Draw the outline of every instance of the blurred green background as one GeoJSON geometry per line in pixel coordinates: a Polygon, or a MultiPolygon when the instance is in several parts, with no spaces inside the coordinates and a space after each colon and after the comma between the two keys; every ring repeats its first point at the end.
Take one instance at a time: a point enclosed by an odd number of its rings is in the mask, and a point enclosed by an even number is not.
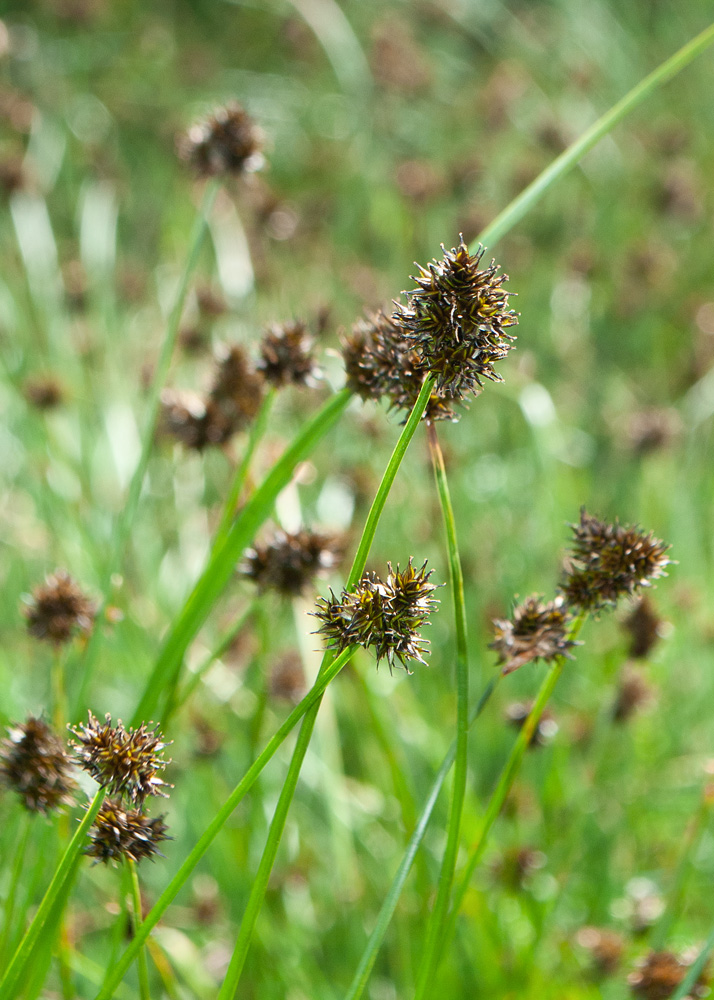
{"type": "MultiPolygon", "coordinates": [[[[95,596],[143,426],[145,396],[202,189],[175,156],[175,134],[218,104],[238,99],[260,123],[267,137],[265,171],[227,186],[220,195],[184,319],[169,385],[201,389],[211,369],[211,346],[235,341],[254,346],[265,323],[303,318],[317,337],[326,380],[319,390],[285,391],[253,468],[256,481],[342,375],[338,338],[362,312],[399,297],[415,268],[464,238],[468,241],[562,150],[637,81],[708,23],[711,3],[662,0],[566,2],[298,0],[291,2],[4,1],[0,31],[0,475],[2,482],[0,716],[6,724],[48,704],[51,655],[26,634],[19,604],[47,571],[64,566],[95,596]],[[60,404],[40,409],[31,388],[50,375],[59,384],[60,404]],[[200,313],[197,294],[209,287],[227,306],[217,318],[200,313]]],[[[666,635],[640,669],[654,694],[647,708],[620,726],[611,717],[629,648],[618,614],[587,625],[552,706],[557,731],[529,757],[471,892],[455,946],[443,963],[438,996],[545,998],[619,997],[671,887],[688,825],[699,806],[713,746],[714,573],[711,434],[714,409],[714,274],[711,249],[714,122],[712,55],[705,54],[612,133],[495,248],[521,316],[516,350],[500,368],[506,383],[488,386],[456,425],[441,426],[465,567],[474,693],[494,674],[489,621],[510,611],[515,595],[553,594],[568,530],[582,505],[598,516],[638,523],[670,542],[677,565],[653,595],[666,635]],[[612,977],[599,982],[577,932],[587,925],[612,928],[622,936],[626,956],[612,977]],[[524,872],[517,853],[526,847],[538,861],[524,872]]],[[[404,802],[419,806],[454,733],[453,632],[448,589],[428,633],[434,653],[411,677],[375,668],[365,655],[335,684],[323,708],[241,987],[241,997],[321,1000],[344,994],[406,841],[404,802]]],[[[116,577],[90,704],[97,715],[130,716],[165,629],[199,573],[243,437],[199,456],[162,440],[157,444],[121,579],[116,577]]],[[[265,597],[254,619],[174,723],[167,856],[141,872],[148,900],[154,899],[287,708],[269,689],[270,672],[283,654],[300,649],[309,675],[319,661],[308,602],[265,597]]],[[[244,802],[155,936],[175,969],[175,996],[212,998],[221,979],[285,771],[288,747],[244,802]]],[[[380,408],[355,402],[277,505],[281,522],[346,530],[355,542],[400,425],[380,408]]],[[[422,431],[403,464],[379,529],[369,568],[428,558],[438,581],[447,579],[440,514],[422,431]]],[[[408,997],[442,849],[448,796],[444,793],[371,981],[372,1000],[408,997]]],[[[507,704],[533,696],[543,669],[532,665],[506,679],[473,733],[464,843],[468,843],[515,733],[504,717],[507,704]]],[[[86,865],[75,897],[70,931],[77,951],[76,996],[94,996],[93,978],[108,959],[118,873],[86,865]]],[[[714,838],[707,815],[693,849],[685,899],[667,941],[675,951],[701,942],[713,921],[714,838]]],[[[253,595],[238,579],[190,653],[194,665],[253,595]]],[[[43,821],[33,835],[25,892],[44,884],[43,821]]],[[[19,820],[14,801],[2,796],[0,839],[9,852],[19,820]]]]}

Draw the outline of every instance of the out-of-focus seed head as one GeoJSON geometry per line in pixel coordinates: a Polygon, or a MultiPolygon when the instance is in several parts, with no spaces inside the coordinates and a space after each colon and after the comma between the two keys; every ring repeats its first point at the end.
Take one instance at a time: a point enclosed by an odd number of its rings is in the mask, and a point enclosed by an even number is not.
{"type": "Polygon", "coordinates": [[[152,858],[161,853],[157,845],[169,839],[163,817],[149,818],[140,808],[126,809],[121,800],[109,798],[103,803],[90,830],[90,842],[84,853],[94,858],[97,862],[109,863],[130,860],[137,863],[146,858],[152,858]]]}
{"type": "Polygon", "coordinates": [[[434,260],[425,267],[419,266],[419,274],[413,278],[418,287],[406,293],[407,304],[396,303],[392,319],[411,348],[416,351],[421,369],[435,376],[435,393],[451,399],[462,399],[470,393],[480,393],[484,380],[501,381],[501,376],[494,370],[494,364],[504,359],[512,348],[515,337],[505,331],[518,322],[517,314],[508,307],[509,293],[502,287],[508,276],[499,274],[494,260],[485,270],[479,270],[483,247],[472,257],[462,237],[459,246],[448,251],[443,247],[443,260],[434,260]]]}
{"type": "MultiPolygon", "coordinates": [[[[633,995],[648,1000],[668,1000],[674,993],[687,974],[691,961],[690,956],[680,957],[669,951],[654,951],[649,953],[637,969],[628,976],[628,984],[633,995]]],[[[707,996],[709,992],[708,983],[710,978],[706,969],[698,979],[686,1000],[707,996]]]]}
{"type": "Polygon", "coordinates": [[[596,978],[602,978],[613,974],[617,969],[623,957],[625,946],[622,936],[613,930],[591,926],[584,926],[578,932],[576,938],[578,944],[589,952],[592,959],[593,971],[596,978]]]}
{"type": "Polygon", "coordinates": [[[38,410],[47,410],[57,408],[64,401],[64,390],[58,379],[51,375],[38,375],[29,378],[25,381],[22,388],[23,394],[28,402],[38,410]]]}
{"type": "Polygon", "coordinates": [[[652,581],[666,574],[665,567],[671,562],[666,554],[669,547],[652,534],[646,535],[638,526],[624,526],[617,523],[609,524],[587,514],[583,508],[579,524],[572,525],[574,540],[560,588],[567,604],[575,611],[596,612],[605,607],[615,605],[620,596],[637,593],[641,588],[650,586],[652,581]]]}
{"type": "MultiPolygon", "coordinates": [[[[556,735],[559,727],[552,713],[547,707],[541,715],[530,739],[528,744],[530,748],[537,748],[547,745],[556,735]]],[[[508,723],[519,729],[524,725],[533,707],[533,703],[516,701],[507,706],[505,713],[505,717],[508,723]]]]}
{"type": "Polygon", "coordinates": [[[27,620],[28,632],[35,637],[60,645],[69,641],[75,633],[88,634],[92,628],[97,609],[95,603],[82,591],[78,585],[66,571],[59,569],[46,577],[45,583],[33,589],[31,597],[23,608],[23,613],[27,620]]]}
{"type": "Polygon", "coordinates": [[[615,702],[613,706],[613,721],[620,723],[625,723],[638,711],[648,706],[654,699],[654,691],[651,685],[641,671],[633,667],[625,667],[619,682],[615,702]]]}
{"type": "Polygon", "coordinates": [[[256,367],[262,374],[266,381],[277,388],[281,388],[290,384],[305,386],[314,386],[319,378],[320,373],[312,355],[314,343],[308,332],[306,325],[301,320],[289,323],[273,324],[267,329],[260,343],[260,359],[256,367]]]}
{"type": "Polygon", "coordinates": [[[204,120],[193,125],[177,139],[177,149],[180,157],[187,162],[202,177],[237,175],[257,171],[265,164],[262,152],[264,138],[261,130],[247,112],[236,103],[216,110],[204,120]]]}
{"type": "Polygon", "coordinates": [[[498,653],[498,664],[502,666],[502,673],[507,674],[532,661],[540,659],[550,663],[561,655],[572,659],[571,649],[578,643],[567,638],[568,628],[572,616],[563,598],[559,596],[547,603],[543,603],[539,595],[531,595],[515,608],[511,619],[494,619],[494,638],[489,647],[498,653]]]}
{"type": "Polygon", "coordinates": [[[172,437],[180,442],[184,447],[202,451],[205,447],[222,443],[230,436],[230,425],[222,416],[221,411],[208,400],[208,403],[195,393],[181,390],[166,389],[161,392],[161,412],[160,433],[172,437]]]}
{"type": "Polygon", "coordinates": [[[515,846],[506,849],[493,866],[493,873],[501,884],[509,891],[516,894],[528,889],[529,880],[533,873],[543,868],[547,861],[546,855],[542,851],[529,847],[515,846]]]}
{"type": "Polygon", "coordinates": [[[255,371],[244,350],[240,345],[235,344],[222,350],[217,359],[217,364],[210,392],[210,401],[219,409],[226,423],[231,429],[230,433],[234,433],[245,428],[256,416],[263,400],[264,390],[264,381],[261,375],[255,371]]]}
{"type": "Polygon", "coordinates": [[[65,804],[72,804],[76,784],[71,775],[71,761],[60,739],[45,721],[30,716],[24,724],[14,725],[8,728],[8,736],[0,745],[0,780],[19,795],[28,811],[46,814],[65,804]]]}
{"type": "Polygon", "coordinates": [[[623,622],[622,626],[629,635],[630,643],[628,652],[630,657],[634,659],[644,659],[659,641],[662,635],[663,622],[656,610],[652,601],[645,595],[639,599],[630,613],[623,622]]]}
{"type": "Polygon", "coordinates": [[[343,542],[339,537],[303,529],[295,534],[278,530],[267,543],[246,550],[238,571],[257,584],[260,590],[274,590],[286,596],[296,596],[302,593],[317,575],[329,572],[338,565],[343,549],[343,542]]]}
{"type": "Polygon", "coordinates": [[[171,787],[158,776],[170,762],[163,757],[162,752],[169,744],[165,742],[157,728],[149,729],[144,723],[137,729],[125,729],[120,720],[112,727],[110,714],[105,715],[105,723],[101,722],[89,711],[88,722],[69,728],[77,738],[73,743],[75,762],[85,770],[103,787],[113,794],[127,797],[135,804],[142,804],[147,796],[159,795],[167,797],[163,789],[171,787]]]}
{"type": "MultiPolygon", "coordinates": [[[[365,400],[386,398],[390,408],[408,412],[414,405],[427,373],[417,352],[410,345],[403,332],[390,318],[380,311],[354,323],[351,334],[342,340],[342,352],[347,378],[347,387],[365,400]]],[[[423,418],[428,421],[458,419],[452,404],[454,400],[447,394],[432,393],[423,418]]]]}
{"type": "Polygon", "coordinates": [[[355,644],[372,650],[377,660],[386,659],[391,670],[396,659],[409,673],[408,662],[414,660],[424,663],[423,655],[427,650],[428,643],[420,637],[419,630],[427,622],[435,601],[431,595],[437,586],[428,582],[432,571],[426,571],[426,563],[419,569],[415,569],[411,559],[403,571],[388,564],[388,575],[385,583],[373,574],[366,574],[352,592],[343,591],[339,599],[332,592],[329,599],[318,598],[316,616],[322,623],[318,631],[324,638],[328,647],[341,651],[355,644]]]}
{"type": "Polygon", "coordinates": [[[306,680],[301,658],[298,653],[291,651],[281,656],[272,668],[269,679],[269,691],[272,697],[295,704],[302,698],[306,689],[306,680]]]}

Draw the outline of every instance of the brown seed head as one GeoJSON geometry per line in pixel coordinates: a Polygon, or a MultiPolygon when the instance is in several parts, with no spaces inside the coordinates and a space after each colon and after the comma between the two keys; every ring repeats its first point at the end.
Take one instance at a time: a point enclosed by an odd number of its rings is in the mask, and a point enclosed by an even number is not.
{"type": "Polygon", "coordinates": [[[411,558],[405,570],[395,569],[389,563],[387,581],[383,582],[374,574],[366,574],[352,592],[343,591],[339,599],[331,592],[330,599],[318,598],[316,616],[322,623],[317,631],[324,636],[327,646],[341,651],[354,644],[372,649],[378,661],[386,657],[391,672],[396,658],[409,673],[407,664],[410,659],[424,663],[423,655],[428,644],[419,636],[419,630],[428,620],[434,601],[432,594],[436,586],[428,582],[432,571],[426,571],[426,562],[419,570],[414,569],[411,558]]]}
{"type": "Polygon", "coordinates": [[[72,804],[76,785],[71,775],[71,761],[60,739],[45,721],[30,716],[25,723],[9,727],[8,736],[0,745],[0,780],[20,796],[26,809],[32,812],[48,813],[64,804],[72,804]]]}
{"type": "MultiPolygon", "coordinates": [[[[650,1000],[669,1000],[686,975],[691,962],[687,961],[671,952],[666,951],[654,952],[649,953],[637,969],[628,976],[628,981],[632,995],[650,1000]]],[[[708,995],[709,973],[705,971],[700,977],[686,1000],[708,995]]]]}
{"type": "Polygon", "coordinates": [[[567,638],[569,624],[572,616],[562,597],[558,596],[551,602],[543,603],[538,595],[531,595],[515,608],[511,619],[494,619],[494,641],[488,645],[498,653],[498,665],[503,664],[501,673],[506,674],[529,662],[540,659],[550,663],[561,655],[572,659],[571,649],[578,643],[567,638]]]}
{"type": "Polygon", "coordinates": [[[79,632],[86,635],[91,631],[97,609],[95,603],[87,597],[66,571],[58,570],[47,576],[44,583],[33,589],[31,598],[23,609],[29,633],[35,637],[59,645],[69,641],[74,633],[79,632]]]}
{"type": "Polygon", "coordinates": [[[630,638],[629,656],[635,659],[645,658],[660,639],[663,622],[656,610],[654,605],[648,596],[642,596],[622,624],[630,638]]]}
{"type": "Polygon", "coordinates": [[[268,328],[261,341],[260,348],[261,359],[256,366],[266,381],[277,388],[281,388],[290,384],[305,386],[315,386],[320,373],[312,356],[313,342],[304,323],[299,320],[291,323],[273,324],[268,328]]]}
{"type": "Polygon", "coordinates": [[[573,525],[574,541],[560,589],[568,605],[574,610],[595,612],[607,606],[614,606],[620,596],[637,593],[640,588],[650,586],[652,581],[666,574],[663,569],[671,562],[666,554],[669,547],[651,534],[646,535],[636,526],[623,526],[618,523],[608,524],[588,515],[583,508],[579,524],[573,525]]]}
{"type": "Polygon", "coordinates": [[[625,945],[621,935],[609,929],[587,926],[580,929],[577,935],[577,942],[590,953],[593,965],[593,972],[597,978],[608,976],[614,974],[622,959],[625,945]]]}
{"type": "Polygon", "coordinates": [[[88,722],[69,728],[78,739],[72,742],[75,762],[84,769],[103,787],[113,794],[126,796],[135,804],[142,804],[147,796],[156,795],[167,797],[162,788],[170,787],[157,775],[171,762],[162,757],[162,752],[169,744],[164,742],[157,728],[150,730],[144,723],[137,729],[125,729],[120,720],[112,727],[110,714],[105,715],[105,723],[101,724],[89,711],[88,722]]]}
{"type": "Polygon", "coordinates": [[[461,237],[460,246],[449,251],[442,246],[444,254],[442,261],[433,260],[414,277],[417,288],[406,293],[407,305],[396,303],[392,319],[418,357],[421,368],[436,377],[435,394],[452,399],[462,399],[470,393],[479,394],[484,380],[503,381],[493,366],[505,358],[512,348],[515,337],[505,331],[518,322],[517,314],[507,306],[510,293],[501,288],[508,276],[499,274],[494,260],[485,270],[479,270],[483,247],[472,257],[461,237]]]}
{"type": "Polygon", "coordinates": [[[240,345],[235,344],[225,348],[219,354],[208,401],[217,407],[223,416],[227,426],[231,426],[231,433],[244,429],[256,416],[261,405],[264,393],[264,382],[262,376],[255,371],[244,350],[240,345]]]}
{"type": "Polygon", "coordinates": [[[628,721],[637,711],[647,706],[654,698],[654,690],[641,671],[631,667],[625,667],[619,683],[616,698],[613,708],[613,718],[615,722],[623,723],[628,721]]]}
{"type": "Polygon", "coordinates": [[[177,148],[179,156],[191,165],[200,177],[238,175],[258,170],[265,164],[262,154],[263,134],[254,121],[240,105],[233,104],[217,110],[203,121],[192,125],[187,132],[177,138],[177,148]]]}
{"type": "Polygon", "coordinates": [[[99,811],[90,832],[90,842],[85,850],[86,854],[104,863],[117,862],[127,859],[137,863],[145,858],[153,858],[161,852],[157,849],[160,843],[169,839],[163,816],[151,819],[143,813],[141,809],[125,809],[121,799],[106,799],[99,811]]]}
{"type": "Polygon", "coordinates": [[[342,552],[343,544],[340,538],[303,529],[293,534],[278,530],[269,542],[246,550],[238,571],[256,583],[261,590],[271,589],[286,596],[298,596],[310,584],[316,575],[327,573],[338,565],[342,552]]]}
{"type": "Polygon", "coordinates": [[[28,402],[37,409],[42,410],[52,409],[58,406],[63,402],[64,394],[63,388],[58,379],[51,375],[43,376],[38,375],[27,379],[24,383],[22,388],[23,394],[28,402]]]}

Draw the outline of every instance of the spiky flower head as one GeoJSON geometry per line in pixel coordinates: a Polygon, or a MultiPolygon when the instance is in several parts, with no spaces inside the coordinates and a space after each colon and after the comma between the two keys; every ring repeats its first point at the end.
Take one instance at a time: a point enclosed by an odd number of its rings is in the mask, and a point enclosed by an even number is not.
{"type": "Polygon", "coordinates": [[[163,771],[169,762],[163,757],[162,752],[169,744],[165,742],[157,728],[149,729],[144,723],[137,729],[126,729],[119,719],[115,727],[111,723],[111,717],[108,713],[103,724],[89,711],[88,722],[69,728],[78,739],[72,742],[75,762],[84,769],[103,787],[113,794],[126,796],[135,804],[142,804],[147,796],[160,795],[166,797],[163,788],[171,787],[160,778],[158,772],[163,771]]]}
{"type": "Polygon", "coordinates": [[[384,582],[374,574],[366,574],[353,591],[343,590],[339,599],[331,592],[330,599],[318,598],[316,616],[322,623],[317,631],[324,636],[328,647],[341,651],[352,645],[359,645],[372,650],[377,660],[386,659],[391,671],[397,659],[409,674],[408,661],[415,660],[424,663],[423,655],[427,650],[428,643],[419,636],[419,630],[427,622],[435,601],[431,595],[437,586],[428,582],[432,571],[426,571],[426,561],[420,569],[414,568],[411,557],[403,572],[398,565],[395,571],[388,562],[388,576],[384,582]]]}
{"type": "Polygon", "coordinates": [[[268,542],[246,550],[239,568],[242,575],[254,581],[261,590],[274,590],[286,596],[298,596],[316,576],[330,571],[337,565],[342,554],[342,540],[336,536],[303,529],[294,534],[278,530],[268,542]]]}
{"type": "Polygon", "coordinates": [[[531,595],[515,608],[511,619],[494,619],[494,641],[488,646],[498,653],[498,664],[502,665],[502,673],[507,674],[529,662],[540,659],[550,663],[560,656],[572,658],[571,649],[578,643],[567,638],[568,628],[572,616],[563,598],[559,596],[544,604],[538,595],[531,595]]]}
{"type": "Polygon", "coordinates": [[[269,325],[260,343],[260,359],[256,367],[262,374],[266,381],[277,388],[281,388],[291,384],[303,386],[314,386],[320,374],[312,354],[314,343],[304,322],[299,321],[269,325]]]}
{"type": "Polygon", "coordinates": [[[263,141],[262,131],[247,112],[236,102],[225,107],[219,108],[204,120],[193,125],[177,139],[177,148],[180,157],[189,163],[201,177],[238,175],[258,170],[265,164],[262,153],[263,141]]]}
{"type": "Polygon", "coordinates": [[[570,555],[566,562],[564,577],[559,588],[569,606],[578,611],[596,612],[605,607],[615,605],[620,596],[637,593],[641,588],[650,586],[652,581],[666,574],[665,567],[671,562],[666,554],[669,547],[651,533],[647,535],[637,526],[604,523],[582,509],[579,525],[571,525],[574,539],[570,555]]]}
{"type": "Polygon", "coordinates": [[[500,274],[494,260],[482,271],[479,266],[484,250],[481,246],[473,256],[461,237],[459,247],[447,251],[442,244],[443,260],[434,260],[425,267],[418,265],[419,274],[412,277],[418,287],[406,293],[406,304],[396,303],[392,321],[401,329],[410,347],[416,351],[421,368],[436,377],[435,390],[437,395],[457,400],[482,390],[483,380],[502,381],[493,365],[504,359],[512,348],[515,337],[505,331],[518,322],[517,314],[508,307],[509,293],[502,287],[508,276],[500,274]]]}
{"type": "MultiPolygon", "coordinates": [[[[342,352],[347,378],[347,387],[365,400],[385,398],[393,409],[409,412],[417,399],[427,373],[419,354],[410,344],[401,328],[381,310],[355,322],[350,334],[342,340],[342,352]]],[[[423,419],[429,421],[458,419],[453,406],[454,399],[446,393],[440,394],[433,392],[427,405],[423,419]]]]}
{"type": "Polygon", "coordinates": [[[96,605],[81,589],[66,571],[59,569],[46,577],[45,583],[34,588],[31,596],[23,610],[29,633],[35,637],[60,645],[69,641],[76,632],[86,634],[91,631],[96,612],[96,605]]]}
{"type": "MultiPolygon", "coordinates": [[[[667,1000],[672,996],[685,977],[692,962],[691,956],[678,956],[668,951],[651,951],[637,969],[627,977],[632,994],[645,1000],[667,1000]]],[[[706,969],[700,976],[685,1000],[707,996],[709,992],[708,984],[709,978],[706,969]]]]}
{"type": "Polygon", "coordinates": [[[167,826],[163,821],[164,817],[149,818],[141,809],[126,809],[120,799],[109,798],[103,803],[90,830],[90,842],[84,853],[104,863],[117,862],[127,859],[137,863],[146,858],[153,858],[160,853],[157,846],[162,842],[172,838],[167,837],[167,826]]]}
{"type": "Polygon", "coordinates": [[[76,785],[71,775],[71,762],[61,740],[44,720],[29,716],[24,724],[14,725],[8,728],[8,736],[0,745],[0,780],[20,796],[26,809],[31,812],[49,813],[64,804],[72,804],[76,785]]]}

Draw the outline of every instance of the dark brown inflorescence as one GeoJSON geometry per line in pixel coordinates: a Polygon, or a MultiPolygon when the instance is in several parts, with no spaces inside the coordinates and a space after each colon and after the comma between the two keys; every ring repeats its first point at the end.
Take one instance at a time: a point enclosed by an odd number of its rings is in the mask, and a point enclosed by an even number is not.
{"type": "MultiPolygon", "coordinates": [[[[687,974],[691,961],[687,961],[668,951],[654,951],[649,953],[637,969],[628,976],[628,981],[632,994],[645,1000],[667,1000],[672,996],[687,974]]],[[[709,992],[708,986],[709,976],[705,971],[699,978],[689,994],[688,999],[707,996],[709,992]]]]}
{"type": "Polygon", "coordinates": [[[637,712],[652,702],[654,698],[654,691],[651,685],[641,671],[634,668],[626,666],[620,679],[613,708],[613,721],[620,723],[625,723],[637,712]]]}
{"type": "Polygon", "coordinates": [[[619,597],[636,593],[643,587],[649,586],[651,581],[665,575],[664,569],[670,562],[666,554],[669,547],[651,534],[646,535],[636,526],[624,526],[616,522],[609,525],[586,513],[583,508],[579,524],[573,525],[574,541],[560,589],[568,605],[576,611],[595,612],[605,607],[615,605],[619,597]]]}
{"type": "Polygon", "coordinates": [[[161,852],[157,849],[160,843],[169,839],[163,817],[150,818],[140,809],[126,809],[120,799],[107,799],[101,807],[90,831],[90,842],[84,852],[98,861],[106,863],[128,859],[136,863],[146,858],[152,858],[161,852]]]}
{"type": "Polygon", "coordinates": [[[291,384],[302,386],[314,386],[319,378],[319,371],[312,355],[314,343],[308,332],[306,325],[301,320],[289,323],[273,324],[268,327],[260,343],[260,359],[256,367],[260,371],[267,382],[277,388],[281,388],[291,384]]]}
{"type": "Polygon", "coordinates": [[[37,375],[29,378],[25,381],[22,388],[23,394],[28,402],[38,410],[48,410],[56,408],[64,401],[64,390],[58,379],[51,375],[37,375]]]}
{"type": "Polygon", "coordinates": [[[419,634],[419,630],[427,622],[435,601],[432,596],[436,586],[428,582],[432,571],[426,572],[426,562],[419,570],[415,569],[411,559],[403,571],[388,564],[387,580],[383,582],[374,574],[364,575],[353,592],[343,590],[339,599],[332,592],[329,599],[319,598],[315,615],[322,623],[318,631],[325,638],[327,646],[341,651],[353,645],[360,645],[373,651],[378,661],[386,659],[391,670],[396,659],[410,673],[407,665],[410,660],[424,661],[427,643],[419,634]]]}
{"type": "Polygon", "coordinates": [[[9,727],[8,736],[0,746],[0,780],[20,796],[26,809],[32,812],[48,813],[64,804],[72,804],[76,785],[71,775],[71,761],[60,739],[47,723],[40,719],[30,716],[25,723],[9,727]]]}
{"type": "Polygon", "coordinates": [[[68,642],[76,631],[87,635],[91,630],[96,613],[96,604],[85,595],[77,584],[65,570],[57,570],[52,574],[47,576],[44,584],[40,585],[33,590],[31,598],[23,609],[27,622],[28,631],[36,638],[46,640],[58,645],[68,642]]]}
{"type": "MultiPolygon", "coordinates": [[[[418,354],[408,343],[401,328],[382,312],[378,311],[354,323],[351,334],[342,340],[342,352],[347,378],[347,387],[365,400],[386,398],[391,409],[410,411],[418,396],[426,375],[418,354]]],[[[432,393],[424,414],[424,420],[432,421],[458,418],[453,406],[454,399],[447,394],[432,393]]]]}
{"type": "Polygon", "coordinates": [[[568,629],[572,616],[563,598],[559,597],[545,604],[538,595],[531,595],[515,608],[511,619],[494,619],[495,639],[488,647],[498,652],[498,664],[502,666],[502,673],[507,674],[529,662],[540,659],[550,663],[560,656],[572,657],[571,650],[577,643],[567,637],[568,629]]]}
{"type": "Polygon", "coordinates": [[[203,121],[193,125],[177,139],[177,148],[180,157],[190,164],[201,177],[237,175],[255,171],[263,167],[264,159],[261,151],[263,146],[263,134],[249,114],[239,105],[235,103],[218,109],[203,121]]]}
{"type": "Polygon", "coordinates": [[[484,249],[471,256],[462,236],[458,247],[444,252],[443,260],[434,260],[425,267],[419,266],[419,274],[413,278],[418,287],[406,293],[406,305],[396,303],[392,321],[401,331],[409,347],[415,351],[422,371],[435,376],[435,394],[457,400],[482,390],[483,380],[502,381],[501,376],[494,370],[494,364],[504,359],[512,348],[515,337],[505,331],[518,322],[517,314],[508,307],[509,293],[502,287],[508,276],[499,274],[494,260],[485,270],[478,269],[484,249]]]}
{"type": "Polygon", "coordinates": [[[663,623],[652,601],[646,596],[642,596],[622,624],[630,639],[628,654],[634,659],[646,658],[661,637],[663,623]]]}
{"type": "Polygon", "coordinates": [[[625,949],[625,943],[621,935],[611,929],[592,926],[585,926],[578,931],[577,938],[578,944],[590,953],[592,960],[592,971],[595,977],[599,979],[613,974],[617,969],[622,959],[625,949]]]}
{"type": "Polygon", "coordinates": [[[254,581],[261,590],[274,590],[286,596],[296,596],[302,593],[308,584],[319,574],[328,572],[337,566],[342,553],[342,541],[338,537],[303,529],[296,533],[288,533],[281,530],[277,531],[269,542],[246,550],[238,571],[246,577],[254,581]]]}
{"type": "Polygon", "coordinates": [[[144,723],[137,729],[125,729],[120,720],[114,728],[111,724],[111,717],[108,713],[103,724],[89,711],[88,723],[69,728],[78,739],[72,742],[75,762],[84,769],[103,787],[113,794],[125,795],[135,804],[141,805],[147,796],[160,795],[167,797],[164,788],[169,787],[159,776],[169,762],[163,758],[162,752],[169,744],[164,742],[157,729],[149,730],[144,723]]]}

